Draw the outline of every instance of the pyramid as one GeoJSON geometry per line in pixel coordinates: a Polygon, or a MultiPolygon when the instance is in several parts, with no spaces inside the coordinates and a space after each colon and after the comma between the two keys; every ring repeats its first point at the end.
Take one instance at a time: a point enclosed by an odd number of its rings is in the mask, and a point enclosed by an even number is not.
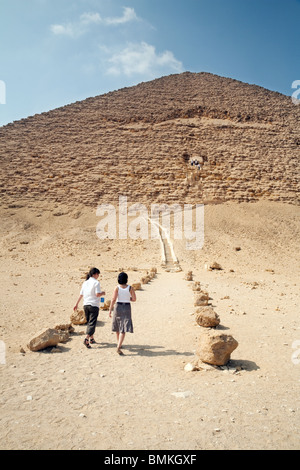
{"type": "Polygon", "coordinates": [[[197,203],[214,204],[228,201],[253,202],[263,199],[299,205],[300,106],[295,105],[290,97],[253,85],[207,73],[185,73],[168,76],[81,101],[11,123],[0,128],[1,183],[0,195],[2,203],[17,203],[19,198],[30,201],[52,201],[73,206],[79,204],[96,207],[100,203],[118,201],[119,195],[127,196],[131,202],[150,203],[197,203]],[[195,166],[190,163],[196,160],[201,165],[195,166]]]}

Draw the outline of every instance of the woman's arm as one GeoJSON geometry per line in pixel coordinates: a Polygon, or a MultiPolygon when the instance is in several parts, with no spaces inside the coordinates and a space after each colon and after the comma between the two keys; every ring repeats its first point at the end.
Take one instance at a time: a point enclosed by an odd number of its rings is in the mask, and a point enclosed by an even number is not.
{"type": "Polygon", "coordinates": [[[96,297],[101,297],[101,296],[106,294],[106,292],[104,291],[101,292],[96,294],[96,297]]]}
{"type": "Polygon", "coordinates": [[[129,299],[133,302],[137,301],[136,300],[136,294],[134,289],[131,285],[130,290],[131,298],[129,299]]]}
{"type": "Polygon", "coordinates": [[[74,311],[78,309],[79,302],[80,302],[83,297],[83,295],[80,295],[78,299],[76,304],[73,309],[74,311]]]}
{"type": "Polygon", "coordinates": [[[118,288],[116,287],[114,291],[110,306],[109,313],[109,317],[111,317],[111,315],[112,309],[113,309],[118,296],[118,288]]]}

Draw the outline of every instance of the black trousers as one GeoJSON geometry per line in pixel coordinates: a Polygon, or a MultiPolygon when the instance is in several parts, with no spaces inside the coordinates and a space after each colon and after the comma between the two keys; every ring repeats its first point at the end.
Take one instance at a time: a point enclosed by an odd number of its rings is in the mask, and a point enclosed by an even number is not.
{"type": "Polygon", "coordinates": [[[94,306],[89,305],[85,305],[84,308],[85,315],[87,320],[87,325],[86,334],[90,336],[94,334],[96,327],[97,320],[99,313],[99,308],[94,306]]]}

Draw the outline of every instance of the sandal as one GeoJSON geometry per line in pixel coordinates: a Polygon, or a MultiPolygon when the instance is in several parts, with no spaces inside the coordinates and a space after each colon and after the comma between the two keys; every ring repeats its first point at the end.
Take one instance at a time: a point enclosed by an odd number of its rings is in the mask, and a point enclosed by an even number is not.
{"type": "Polygon", "coordinates": [[[95,344],[96,342],[94,338],[90,338],[90,342],[91,344],[95,344]]]}
{"type": "Polygon", "coordinates": [[[89,343],[89,341],[86,337],[83,344],[88,348],[92,348],[91,347],[89,343]]]}

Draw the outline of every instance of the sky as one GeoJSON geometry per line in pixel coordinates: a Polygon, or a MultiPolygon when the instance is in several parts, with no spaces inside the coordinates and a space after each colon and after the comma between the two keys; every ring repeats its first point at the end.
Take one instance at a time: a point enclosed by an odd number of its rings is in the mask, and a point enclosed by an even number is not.
{"type": "Polygon", "coordinates": [[[24,118],[88,98],[164,76],[185,72],[207,72],[253,84],[291,96],[297,81],[300,96],[300,0],[0,0],[0,126],[24,118]]]}

